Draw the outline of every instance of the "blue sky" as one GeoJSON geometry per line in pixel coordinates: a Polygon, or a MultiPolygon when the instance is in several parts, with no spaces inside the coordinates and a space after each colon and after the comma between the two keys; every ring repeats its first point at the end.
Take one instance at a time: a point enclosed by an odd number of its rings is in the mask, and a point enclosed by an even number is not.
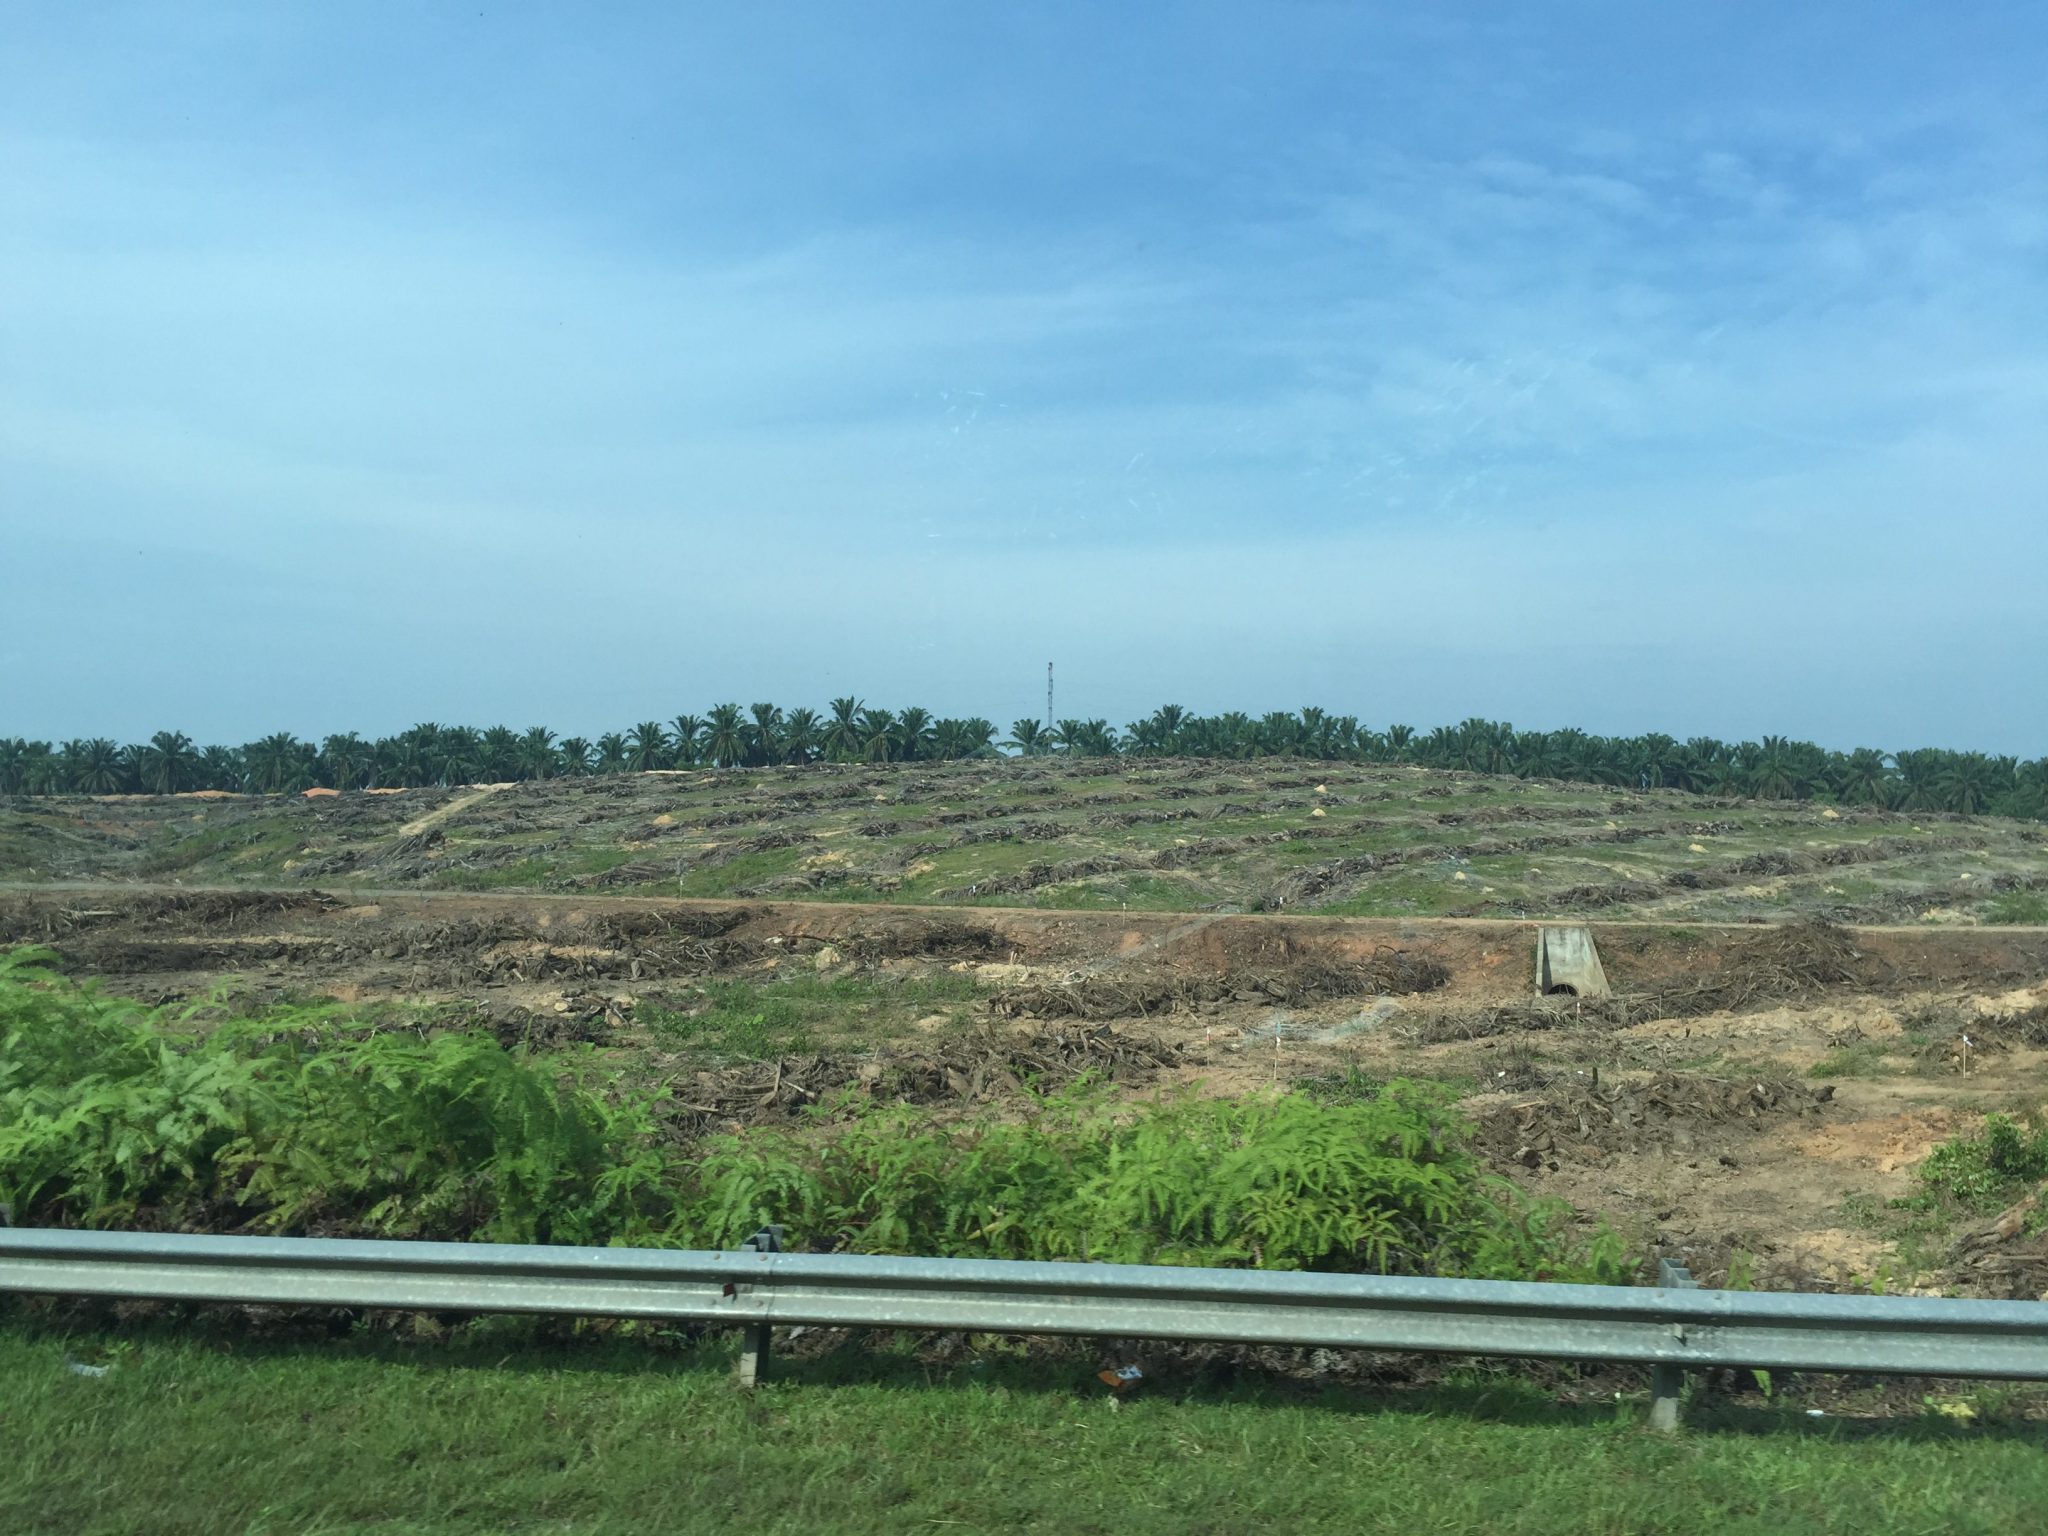
{"type": "Polygon", "coordinates": [[[749,6],[0,6],[0,733],[139,736],[169,724],[208,740],[463,721],[588,732],[731,699],[819,703],[839,693],[1007,720],[1041,710],[1044,662],[1060,667],[1061,713],[1127,720],[1168,699],[1202,710],[1323,705],[1379,724],[1499,716],[1523,725],[2048,752],[2048,11],[2036,4],[749,6]]]}

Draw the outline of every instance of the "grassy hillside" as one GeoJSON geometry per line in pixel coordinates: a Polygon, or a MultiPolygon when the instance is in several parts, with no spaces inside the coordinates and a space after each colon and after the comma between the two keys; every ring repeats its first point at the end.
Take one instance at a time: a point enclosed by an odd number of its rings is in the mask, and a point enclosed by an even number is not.
{"type": "Polygon", "coordinates": [[[0,808],[0,879],[25,882],[111,878],[157,882],[559,891],[1127,909],[1289,911],[1388,916],[1569,914],[1724,919],[1819,913],[1844,922],[2048,922],[2048,828],[2026,822],[1633,791],[1437,770],[1267,761],[1001,762],[670,772],[472,788],[320,796],[15,800],[0,808]]]}

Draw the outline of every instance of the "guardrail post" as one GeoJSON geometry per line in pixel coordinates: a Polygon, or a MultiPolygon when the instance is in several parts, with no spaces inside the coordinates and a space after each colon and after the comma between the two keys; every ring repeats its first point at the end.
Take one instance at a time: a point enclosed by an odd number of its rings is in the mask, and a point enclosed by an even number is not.
{"type": "MultiPolygon", "coordinates": [[[[772,1328],[768,1323],[746,1325],[742,1332],[742,1341],[737,1370],[739,1385],[750,1390],[767,1378],[771,1360],[772,1328]]],[[[762,1228],[740,1245],[743,1249],[767,1253],[781,1253],[785,1227],[771,1224],[762,1228]]]]}
{"type": "MultiPolygon", "coordinates": [[[[1653,1365],[1651,1390],[1652,1396],[1649,1422],[1652,1429],[1664,1432],[1677,1431],[1681,1421],[1681,1400],[1686,1374],[1683,1367],[1670,1364],[1653,1365]]],[[[1687,1267],[1667,1258],[1660,1258],[1658,1265],[1658,1286],[1664,1289],[1692,1289],[1698,1287],[1687,1267]]],[[[1674,1332],[1683,1340],[1683,1326],[1674,1325],[1674,1332]]]]}

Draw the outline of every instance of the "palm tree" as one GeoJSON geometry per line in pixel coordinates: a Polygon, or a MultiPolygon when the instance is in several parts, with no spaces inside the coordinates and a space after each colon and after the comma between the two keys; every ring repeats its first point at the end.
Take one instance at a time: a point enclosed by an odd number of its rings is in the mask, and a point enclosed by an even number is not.
{"type": "Polygon", "coordinates": [[[65,782],[73,792],[85,794],[111,794],[121,791],[126,778],[120,747],[114,741],[104,738],[67,740],[62,750],[65,782]]]}
{"type": "Polygon", "coordinates": [[[785,761],[800,764],[811,762],[819,750],[823,724],[815,711],[807,707],[800,707],[790,712],[782,727],[782,748],[785,761]]]}
{"type": "Polygon", "coordinates": [[[1833,786],[1841,799],[1848,804],[1875,805],[1884,803],[1888,796],[1889,788],[1885,754],[1878,749],[1859,747],[1841,759],[1832,776],[1833,786]]]}
{"type": "Polygon", "coordinates": [[[1532,731],[1520,735],[1517,742],[1515,772],[1523,777],[1549,779],[1559,777],[1559,754],[1553,733],[1532,731]]]}
{"type": "Polygon", "coordinates": [[[246,750],[248,786],[257,793],[289,793],[309,787],[312,779],[311,764],[313,749],[309,743],[301,743],[291,732],[278,732],[252,743],[246,750]]]}
{"type": "Polygon", "coordinates": [[[628,761],[629,748],[625,734],[617,732],[609,732],[601,735],[596,744],[595,771],[599,774],[617,774],[625,771],[628,761]]]}
{"type": "Polygon", "coordinates": [[[772,765],[782,761],[782,735],[785,723],[781,709],[772,703],[754,703],[749,709],[751,721],[746,730],[752,756],[759,763],[772,765]]]}
{"type": "Polygon", "coordinates": [[[679,714],[670,724],[675,767],[694,767],[700,760],[700,752],[705,723],[701,718],[690,714],[679,714]]]}
{"type": "Polygon", "coordinates": [[[1795,764],[1787,740],[1781,736],[1766,735],[1756,752],[1754,774],[1755,792],[1759,797],[1771,799],[1788,799],[1793,797],[1796,789],[1795,764]]]}
{"type": "Polygon", "coordinates": [[[330,735],[323,741],[320,752],[320,772],[327,786],[339,789],[362,789],[374,765],[373,749],[353,732],[330,735]]]}
{"type": "Polygon", "coordinates": [[[15,795],[30,793],[30,743],[21,738],[0,738],[0,794],[15,795]]]}
{"type": "Polygon", "coordinates": [[[217,744],[206,746],[200,753],[198,779],[204,787],[238,792],[244,787],[246,778],[246,763],[239,749],[217,744]]]}
{"type": "Polygon", "coordinates": [[[643,721],[633,728],[628,741],[627,766],[631,771],[644,772],[665,767],[668,763],[668,738],[664,727],[658,721],[643,721]]]}
{"type": "Polygon", "coordinates": [[[933,723],[929,712],[921,707],[912,706],[903,710],[898,718],[896,736],[901,748],[901,755],[906,760],[914,760],[930,756],[933,744],[933,723]]]}
{"type": "Polygon", "coordinates": [[[1404,724],[1390,724],[1386,732],[1386,739],[1389,752],[1393,760],[1399,762],[1407,761],[1415,736],[1415,727],[1404,724]]]}
{"type": "Polygon", "coordinates": [[[1136,756],[1152,756],[1159,755],[1166,751],[1166,741],[1156,715],[1132,722],[1125,728],[1129,751],[1136,756]]]}
{"type": "Polygon", "coordinates": [[[476,782],[486,777],[487,768],[482,734],[473,728],[453,727],[442,730],[436,746],[440,759],[437,781],[445,787],[476,782]]]}
{"type": "Polygon", "coordinates": [[[2013,780],[2009,768],[2002,771],[2000,762],[1981,752],[1947,754],[1948,760],[1938,781],[1948,810],[1966,815],[1982,814],[1999,794],[2011,788],[2013,780]]]}
{"type": "Polygon", "coordinates": [[[710,712],[704,751],[714,766],[724,769],[737,767],[744,761],[748,746],[741,707],[736,702],[716,705],[710,712]]]}
{"type": "Polygon", "coordinates": [[[478,764],[481,777],[492,782],[503,782],[511,780],[519,773],[519,736],[508,727],[498,724],[482,733],[478,764]]]}
{"type": "Polygon", "coordinates": [[[1043,728],[1038,720],[1028,717],[1014,721],[1006,745],[1016,749],[1021,755],[1029,757],[1043,755],[1047,748],[1047,743],[1043,728]]]}
{"type": "Polygon", "coordinates": [[[859,721],[861,752],[866,760],[872,762],[889,762],[896,754],[898,744],[896,737],[897,722],[893,714],[885,709],[863,708],[859,721]]]}
{"type": "Polygon", "coordinates": [[[543,726],[536,725],[529,728],[519,738],[515,758],[519,775],[528,780],[550,780],[557,770],[559,760],[552,731],[543,726]]]}
{"type": "Polygon", "coordinates": [[[564,740],[558,750],[563,774],[570,776],[587,776],[592,772],[594,755],[591,743],[582,737],[572,737],[564,740]]]}
{"type": "Polygon", "coordinates": [[[147,746],[135,750],[134,761],[141,784],[151,793],[162,795],[174,794],[192,787],[198,766],[197,752],[191,739],[182,732],[159,731],[153,735],[147,746]]]}
{"type": "Polygon", "coordinates": [[[1214,748],[1219,755],[1240,759],[1252,756],[1256,749],[1255,728],[1249,716],[1243,712],[1232,711],[1219,716],[1214,723],[1215,735],[1214,748]]]}
{"type": "Polygon", "coordinates": [[[827,757],[834,761],[849,761],[861,755],[863,747],[860,718],[864,705],[861,700],[850,697],[832,699],[829,704],[829,717],[820,743],[827,757]]]}

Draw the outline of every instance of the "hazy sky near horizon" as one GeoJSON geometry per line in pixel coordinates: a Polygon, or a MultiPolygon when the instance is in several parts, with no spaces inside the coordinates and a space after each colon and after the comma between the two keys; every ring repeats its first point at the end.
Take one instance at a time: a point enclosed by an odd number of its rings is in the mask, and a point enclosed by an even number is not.
{"type": "Polygon", "coordinates": [[[0,735],[386,733],[424,719],[589,733],[728,700],[819,704],[837,693],[1008,720],[1041,711],[1045,661],[1059,663],[1060,714],[1128,720],[1169,699],[1202,711],[1322,705],[1378,724],[1503,717],[1525,726],[2048,751],[2048,8],[2014,3],[1164,5],[56,6],[0,1],[0,735]]]}

